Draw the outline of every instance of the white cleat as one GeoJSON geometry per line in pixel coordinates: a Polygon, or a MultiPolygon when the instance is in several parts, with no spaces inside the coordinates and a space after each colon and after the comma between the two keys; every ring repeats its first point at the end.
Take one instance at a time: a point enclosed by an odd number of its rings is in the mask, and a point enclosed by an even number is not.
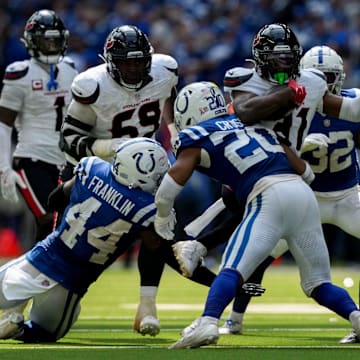
{"type": "Polygon", "coordinates": [[[207,250],[205,246],[199,242],[195,240],[186,240],[184,241],[179,241],[172,245],[173,251],[176,258],[180,266],[183,276],[187,277],[191,277],[195,269],[202,260],[203,257],[207,254],[207,250]]]}
{"type": "Polygon", "coordinates": [[[227,319],[224,324],[223,326],[219,327],[219,334],[222,335],[233,335],[242,334],[242,324],[240,321],[236,321],[229,319],[227,319]]]}
{"type": "Polygon", "coordinates": [[[339,342],[341,344],[350,344],[359,343],[359,339],[354,331],[351,332],[351,333],[343,337],[339,342]]]}
{"type": "Polygon", "coordinates": [[[169,349],[197,348],[203,346],[212,344],[216,344],[219,338],[218,325],[218,319],[206,316],[197,319],[189,326],[183,330],[183,334],[181,338],[176,342],[170,346],[169,345],[169,349]]]}
{"type": "Polygon", "coordinates": [[[0,339],[8,339],[15,335],[19,330],[22,326],[24,322],[24,318],[23,314],[15,312],[4,312],[1,318],[0,319],[0,339]]]}
{"type": "Polygon", "coordinates": [[[134,330],[144,336],[146,335],[155,336],[160,332],[160,323],[157,318],[155,301],[150,299],[142,300],[138,306],[133,328],[134,330]]]}
{"type": "Polygon", "coordinates": [[[144,336],[146,335],[155,336],[160,333],[160,324],[159,320],[155,317],[148,315],[143,318],[140,323],[139,333],[144,336]]]}

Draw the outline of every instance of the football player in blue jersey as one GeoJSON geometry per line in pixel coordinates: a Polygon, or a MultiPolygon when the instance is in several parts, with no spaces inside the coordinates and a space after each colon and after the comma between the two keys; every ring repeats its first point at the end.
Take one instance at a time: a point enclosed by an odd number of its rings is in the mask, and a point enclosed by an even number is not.
{"type": "MultiPolygon", "coordinates": [[[[356,143],[360,128],[360,124],[328,116],[317,111],[311,124],[306,142],[310,144],[320,134],[327,136],[329,140],[325,146],[319,146],[319,144],[313,144],[313,150],[303,152],[302,157],[310,164],[315,176],[311,186],[315,193],[319,206],[322,223],[335,225],[347,233],[360,239],[360,225],[358,220],[360,216],[359,184],[359,168],[356,151],[356,143]]],[[[329,91],[345,97],[360,97],[360,89],[342,89],[345,74],[342,59],[334,50],[327,46],[315,46],[306,52],[300,62],[300,69],[316,68],[320,70],[326,75],[329,91]]],[[[220,334],[240,334],[242,330],[243,317],[250,299],[249,295],[243,294],[236,298],[229,318],[220,329],[220,334]]],[[[264,272],[274,259],[282,255],[287,249],[283,241],[273,251],[271,255],[255,273],[257,281],[261,281],[264,272]]],[[[359,342],[357,334],[353,332],[340,340],[340,343],[354,343],[359,342]]]]}
{"type": "MultiPolygon", "coordinates": [[[[305,294],[344,318],[350,321],[356,332],[360,335],[360,310],[345,290],[332,284],[330,274],[330,263],[326,245],[321,226],[319,209],[313,191],[293,169],[274,131],[261,125],[244,126],[235,115],[228,115],[224,97],[219,88],[212,83],[202,82],[187,85],[180,91],[174,106],[175,123],[180,132],[175,146],[177,159],[163,179],[155,195],[155,202],[157,209],[154,222],[156,232],[165,239],[172,240],[176,216],[172,210],[175,199],[192,173],[196,169],[231,187],[238,202],[247,204],[244,217],[231,236],[224,252],[219,273],[210,288],[202,316],[197,319],[189,326],[183,330],[182,337],[169,348],[194,348],[217,342],[219,337],[218,321],[225,308],[233,299],[239,286],[243,284],[258,266],[269,254],[281,238],[285,238],[288,246],[299,268],[302,288],[305,294]]],[[[307,167],[303,164],[303,170],[307,167]]]]}
{"type": "MultiPolygon", "coordinates": [[[[358,113],[360,97],[356,95],[358,90],[354,89],[339,93],[345,75],[341,58],[322,47],[317,60],[313,55],[310,64],[300,64],[301,47],[293,31],[285,24],[270,24],[261,28],[254,38],[253,51],[255,67],[251,69],[241,68],[234,68],[227,71],[224,81],[225,89],[231,93],[235,110],[242,119],[252,123],[260,120],[263,125],[274,129],[288,141],[297,152],[303,151],[306,158],[311,154],[312,162],[322,178],[330,178],[326,174],[327,165],[332,168],[331,178],[336,182],[321,181],[318,177],[313,186],[317,193],[323,222],[334,223],[351,234],[358,236],[359,232],[357,222],[347,222],[352,217],[334,215],[332,202],[326,199],[326,192],[333,191],[333,201],[337,196],[336,191],[342,191],[343,204],[348,203],[347,195],[356,201],[350,211],[356,216],[358,210],[354,211],[358,205],[355,172],[354,151],[354,141],[360,117],[358,113]],[[338,174],[340,170],[346,177],[346,181],[338,174]],[[337,133],[333,131],[338,125],[341,130],[337,133]],[[334,60],[331,64],[325,64],[330,58],[334,60]],[[279,92],[272,92],[275,87],[279,87],[279,92]],[[314,132],[305,138],[309,131],[314,132]],[[317,131],[326,133],[313,133],[317,131]],[[330,187],[324,188],[328,183],[330,187]],[[343,120],[338,122],[338,118],[343,120]]],[[[236,224],[236,215],[229,227],[220,229],[213,234],[206,234],[195,242],[179,242],[173,247],[185,275],[191,274],[192,268],[197,264],[199,257],[205,255],[208,245],[215,246],[221,232],[228,233],[236,224]]],[[[242,319],[247,304],[241,302],[231,314],[231,319],[220,329],[221,333],[240,333],[242,328],[242,319]]],[[[273,262],[270,256],[248,281],[261,283],[263,271],[273,262]]],[[[275,257],[287,250],[285,241],[280,241],[272,254],[275,257]]],[[[224,208],[224,204],[220,202],[220,210],[224,208]]],[[[192,230],[199,225],[195,222],[192,230]]],[[[209,221],[212,213],[208,213],[209,221]]]]}
{"type": "MultiPolygon", "coordinates": [[[[54,213],[47,207],[47,199],[51,191],[58,186],[60,169],[65,163],[65,155],[59,148],[60,128],[64,119],[66,110],[72,98],[70,88],[72,81],[77,74],[73,61],[65,55],[68,46],[69,32],[61,18],[53,10],[43,9],[34,12],[26,22],[22,39],[30,58],[22,61],[13,62],[7,66],[4,77],[0,100],[0,190],[3,197],[11,203],[17,202],[20,193],[32,215],[36,226],[36,235],[22,242],[22,249],[27,252],[37,241],[41,240],[53,231],[54,224],[54,213]],[[17,132],[16,147],[12,154],[12,135],[13,127],[17,132]]],[[[2,318],[0,318],[0,337],[2,332],[2,318]]],[[[20,312],[21,308],[6,310],[20,312]]]]}
{"type": "Polygon", "coordinates": [[[139,237],[146,241],[156,241],[160,239],[153,230],[152,225],[156,209],[153,195],[169,167],[167,153],[159,143],[149,138],[137,138],[125,142],[117,149],[112,163],[93,157],[84,157],[76,167],[73,178],[62,184],[50,195],[49,206],[58,209],[66,206],[60,225],[49,235],[23,256],[8,263],[0,268],[0,308],[4,309],[17,306],[32,300],[28,321],[24,322],[22,313],[11,312],[3,326],[2,339],[11,338],[26,342],[53,342],[64,336],[76,320],[80,312],[80,302],[89,287],[101,274],[114,261],[139,237]]]}
{"type": "MultiPolygon", "coordinates": [[[[104,64],[90,68],[78,75],[74,80],[71,87],[73,97],[61,130],[61,145],[68,161],[67,172],[71,174],[71,168],[84,156],[96,155],[104,159],[111,159],[117,146],[128,138],[145,137],[154,138],[161,125],[172,134],[177,134],[173,122],[173,103],[176,96],[176,88],[178,80],[178,64],[173,57],[159,53],[155,53],[147,35],[134,25],[123,25],[113,29],[105,41],[103,54],[104,64]]],[[[169,244],[163,244],[155,249],[150,249],[142,241],[138,256],[138,265],[140,276],[140,300],[134,320],[134,330],[143,335],[156,336],[160,330],[160,322],[157,317],[156,298],[159,283],[166,263],[178,267],[169,244]]],[[[209,286],[215,275],[203,266],[194,276],[193,280],[209,286]]]]}

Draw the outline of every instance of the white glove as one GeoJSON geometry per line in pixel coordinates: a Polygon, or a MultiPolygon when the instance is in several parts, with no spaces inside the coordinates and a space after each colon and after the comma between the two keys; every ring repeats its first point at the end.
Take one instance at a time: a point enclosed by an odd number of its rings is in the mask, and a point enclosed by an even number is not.
{"type": "Polygon", "coordinates": [[[328,144],[332,142],[330,138],[324,134],[320,133],[312,133],[314,134],[310,134],[305,138],[301,148],[301,153],[308,151],[311,151],[316,149],[327,148],[328,144]]]}
{"type": "Polygon", "coordinates": [[[115,152],[121,144],[127,140],[129,139],[127,138],[115,138],[111,139],[97,139],[93,144],[91,150],[95,156],[97,156],[101,158],[109,158],[113,156],[115,152]]]}
{"type": "Polygon", "coordinates": [[[13,169],[9,168],[5,168],[1,173],[0,178],[0,186],[2,195],[4,199],[9,201],[12,202],[18,202],[18,198],[16,185],[18,185],[20,188],[25,189],[26,185],[18,174],[13,169]]]}
{"type": "Polygon", "coordinates": [[[169,216],[165,217],[159,217],[156,213],[154,220],[154,224],[155,230],[159,236],[160,235],[163,238],[167,240],[172,240],[174,237],[174,230],[176,222],[176,215],[174,210],[172,210],[169,216]]]}

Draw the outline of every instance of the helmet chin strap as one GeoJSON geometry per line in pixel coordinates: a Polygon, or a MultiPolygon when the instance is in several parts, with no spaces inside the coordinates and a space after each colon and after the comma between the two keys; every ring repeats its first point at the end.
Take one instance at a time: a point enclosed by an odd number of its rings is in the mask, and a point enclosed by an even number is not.
{"type": "Polygon", "coordinates": [[[120,78],[119,81],[121,85],[122,86],[129,90],[135,91],[141,88],[141,87],[143,83],[143,81],[139,81],[141,82],[135,84],[131,84],[124,82],[120,74],[120,78]]]}

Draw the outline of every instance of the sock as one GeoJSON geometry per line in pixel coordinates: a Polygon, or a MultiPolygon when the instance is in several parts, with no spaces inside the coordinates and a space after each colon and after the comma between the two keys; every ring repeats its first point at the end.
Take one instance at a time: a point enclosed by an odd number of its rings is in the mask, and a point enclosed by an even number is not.
{"type": "Polygon", "coordinates": [[[151,286],[158,287],[163,271],[165,263],[164,260],[161,247],[155,249],[151,249],[145,244],[141,242],[140,246],[137,263],[140,276],[140,286],[151,286]]]}
{"type": "Polygon", "coordinates": [[[314,290],[312,296],[319,304],[324,306],[333,311],[348,321],[351,312],[358,310],[357,306],[346,290],[335,285],[331,283],[323,283],[314,290]]]}
{"type": "Polygon", "coordinates": [[[240,274],[236,270],[230,269],[222,269],[218,275],[211,286],[206,300],[205,309],[202,316],[208,316],[213,317],[219,319],[226,307],[231,301],[234,297],[236,293],[237,288],[242,278],[240,274]]]}
{"type": "Polygon", "coordinates": [[[242,323],[244,315],[244,313],[241,313],[235,312],[233,309],[230,314],[229,319],[242,323]]]}
{"type": "Polygon", "coordinates": [[[157,295],[158,287],[152,286],[141,286],[140,289],[140,297],[141,299],[146,298],[151,298],[155,300],[155,299],[157,295]]]}

